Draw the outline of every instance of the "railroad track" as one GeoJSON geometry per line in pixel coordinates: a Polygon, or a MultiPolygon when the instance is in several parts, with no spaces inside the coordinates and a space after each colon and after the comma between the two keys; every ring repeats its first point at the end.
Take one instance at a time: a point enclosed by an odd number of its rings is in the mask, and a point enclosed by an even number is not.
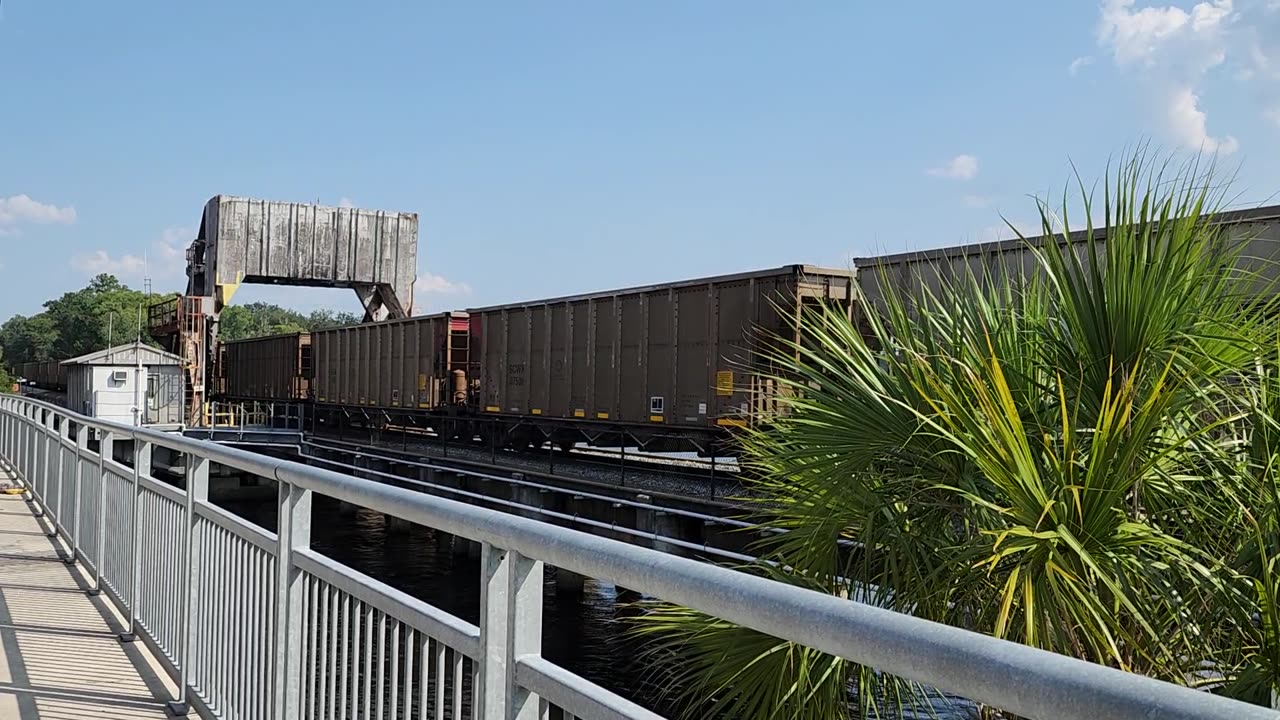
{"type": "MultiPolygon", "coordinates": [[[[486,447],[479,441],[468,443],[446,441],[432,430],[400,426],[360,428],[359,442],[366,442],[372,447],[416,453],[433,459],[454,458],[510,469],[541,472],[551,475],[568,476],[640,490],[649,490],[694,497],[721,499],[739,495],[742,491],[737,464],[685,458],[671,458],[647,453],[621,452],[598,448],[575,448],[568,453],[549,443],[536,450],[486,447]]],[[[350,431],[338,432],[316,428],[312,438],[354,443],[356,439],[350,431]]]]}

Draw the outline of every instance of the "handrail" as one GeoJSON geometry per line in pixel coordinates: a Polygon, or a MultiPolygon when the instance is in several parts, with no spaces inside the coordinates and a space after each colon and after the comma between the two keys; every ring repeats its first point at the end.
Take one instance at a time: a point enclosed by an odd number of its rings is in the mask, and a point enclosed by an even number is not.
{"type": "MultiPolygon", "coordinates": [[[[477,657],[472,658],[478,717],[533,717],[525,682],[562,693],[582,710],[610,709],[600,716],[639,716],[632,704],[585,682],[574,684],[539,660],[543,563],[610,582],[1025,717],[1106,720],[1134,718],[1277,720],[1279,712],[899,613],[547,523],[289,461],[177,436],[87,418],[46,403],[20,398],[0,400],[1,451],[10,457],[15,417],[30,436],[33,427],[46,437],[68,433],[66,420],[137,442],[134,448],[165,447],[199,460],[187,470],[199,496],[200,469],[210,460],[280,482],[280,526],[274,578],[278,578],[278,652],[282,669],[271,687],[288,688],[277,716],[292,718],[299,702],[317,698],[306,683],[323,682],[302,669],[309,612],[326,613],[333,607],[359,605],[363,602],[330,581],[337,571],[346,583],[360,578],[308,551],[310,494],[317,493],[482,543],[482,600],[477,657]],[[54,416],[64,418],[57,433],[52,429],[54,416]]],[[[396,617],[374,608],[384,623],[391,617],[396,633],[438,641],[440,611],[408,598],[379,595],[386,608],[413,607],[423,617],[396,617]]],[[[469,644],[466,624],[458,624],[449,633],[453,642],[469,644]]],[[[150,458],[139,454],[141,474],[146,476],[150,458]]],[[[130,595],[132,605],[146,606],[147,597],[130,595]]],[[[184,492],[188,506],[207,501],[184,492]]],[[[62,524],[79,533],[79,522],[62,524]]],[[[359,689],[351,677],[352,698],[359,689]]]]}

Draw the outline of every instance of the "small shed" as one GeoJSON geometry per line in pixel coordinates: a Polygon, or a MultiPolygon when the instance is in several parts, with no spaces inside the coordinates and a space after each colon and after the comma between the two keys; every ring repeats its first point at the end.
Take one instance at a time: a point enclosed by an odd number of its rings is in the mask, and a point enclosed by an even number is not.
{"type": "Polygon", "coordinates": [[[71,410],[95,418],[128,424],[180,426],[183,421],[185,387],[181,357],[137,342],[94,352],[64,361],[67,371],[67,389],[66,406],[71,410]],[[135,420],[135,407],[141,414],[135,420]]]}

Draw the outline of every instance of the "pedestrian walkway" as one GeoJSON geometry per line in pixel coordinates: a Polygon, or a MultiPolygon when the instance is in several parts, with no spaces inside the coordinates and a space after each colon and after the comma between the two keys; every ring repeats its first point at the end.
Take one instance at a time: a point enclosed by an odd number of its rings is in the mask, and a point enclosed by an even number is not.
{"type": "MultiPolygon", "coordinates": [[[[68,566],[63,560],[65,549],[47,536],[47,518],[37,518],[22,495],[0,495],[0,720],[137,720],[166,717],[164,701],[171,696],[171,682],[142,642],[123,644],[116,638],[125,626],[105,596],[89,597],[85,591],[93,585],[80,566],[68,566]]],[[[0,469],[0,485],[9,483],[9,476],[0,469]]]]}

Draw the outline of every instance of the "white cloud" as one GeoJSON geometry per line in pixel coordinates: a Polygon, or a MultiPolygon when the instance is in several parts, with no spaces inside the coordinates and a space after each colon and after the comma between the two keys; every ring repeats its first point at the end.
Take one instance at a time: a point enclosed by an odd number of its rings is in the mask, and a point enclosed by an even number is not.
{"type": "Polygon", "coordinates": [[[1094,62],[1094,58],[1091,56],[1081,56],[1073,60],[1068,67],[1068,71],[1071,76],[1076,76],[1080,70],[1094,62]]]}
{"type": "Polygon", "coordinates": [[[1206,84],[1222,75],[1214,72],[1220,65],[1231,70],[1228,76],[1253,86],[1264,108],[1280,102],[1280,45],[1280,17],[1275,0],[1201,0],[1188,9],[1172,4],[1138,4],[1137,0],[1104,0],[1096,29],[1097,44],[1111,53],[1116,65],[1131,72],[1144,92],[1150,93],[1150,105],[1161,114],[1156,122],[1170,138],[1190,150],[1229,154],[1239,149],[1239,142],[1210,118],[1211,112],[1202,102],[1206,84]]]}
{"type": "Polygon", "coordinates": [[[338,207],[345,208],[351,208],[355,207],[354,202],[349,198],[344,196],[338,200],[338,207]]]}
{"type": "Polygon", "coordinates": [[[140,281],[147,275],[156,280],[157,284],[164,287],[185,286],[186,248],[193,236],[189,228],[169,227],[141,253],[129,253],[114,255],[103,249],[71,256],[70,263],[72,268],[88,275],[106,273],[114,275],[125,281],[140,281]]]}
{"type": "Polygon", "coordinates": [[[437,295],[464,295],[471,293],[471,288],[466,283],[452,281],[442,276],[429,273],[422,273],[416,278],[415,293],[422,295],[432,294],[437,295]]]}
{"type": "Polygon", "coordinates": [[[37,201],[24,193],[4,198],[0,197],[0,227],[12,230],[12,226],[24,223],[41,224],[73,224],[77,217],[75,209],[71,207],[62,207],[37,201]]]}
{"type": "Polygon", "coordinates": [[[984,208],[991,204],[991,198],[982,195],[971,194],[962,196],[961,201],[966,207],[975,208],[984,208]]]}
{"type": "Polygon", "coordinates": [[[90,275],[106,273],[120,277],[124,276],[141,275],[144,267],[144,261],[142,257],[128,254],[114,257],[105,250],[97,250],[92,252],[75,254],[71,259],[71,264],[73,268],[90,275]]]}
{"type": "Polygon", "coordinates": [[[956,156],[943,166],[929,169],[925,172],[931,176],[968,181],[972,179],[978,174],[978,162],[976,157],[966,154],[961,154],[956,156]]]}
{"type": "Polygon", "coordinates": [[[1210,0],[1196,4],[1189,13],[1181,8],[1173,5],[1135,8],[1135,0],[1107,0],[1103,5],[1097,34],[1099,42],[1112,49],[1116,62],[1123,65],[1141,63],[1150,66],[1157,64],[1173,45],[1183,45],[1178,54],[1184,55],[1188,45],[1203,45],[1210,49],[1193,60],[1216,65],[1222,61],[1224,52],[1216,41],[1231,15],[1233,7],[1233,0],[1210,0]]]}
{"type": "Polygon", "coordinates": [[[419,315],[451,309],[458,309],[443,301],[439,306],[436,301],[440,300],[441,296],[463,296],[471,294],[471,289],[468,283],[450,280],[440,275],[425,272],[417,275],[414,291],[414,314],[419,315]]]}
{"type": "Polygon", "coordinates": [[[1265,118],[1270,121],[1278,127],[1280,127],[1280,105],[1277,105],[1263,112],[1265,118]]]}
{"type": "Polygon", "coordinates": [[[1199,98],[1189,86],[1175,91],[1169,99],[1167,119],[1170,133],[1177,141],[1191,150],[1228,155],[1235,152],[1240,147],[1235,138],[1229,135],[1220,139],[1208,135],[1206,114],[1199,108],[1199,98]]]}

